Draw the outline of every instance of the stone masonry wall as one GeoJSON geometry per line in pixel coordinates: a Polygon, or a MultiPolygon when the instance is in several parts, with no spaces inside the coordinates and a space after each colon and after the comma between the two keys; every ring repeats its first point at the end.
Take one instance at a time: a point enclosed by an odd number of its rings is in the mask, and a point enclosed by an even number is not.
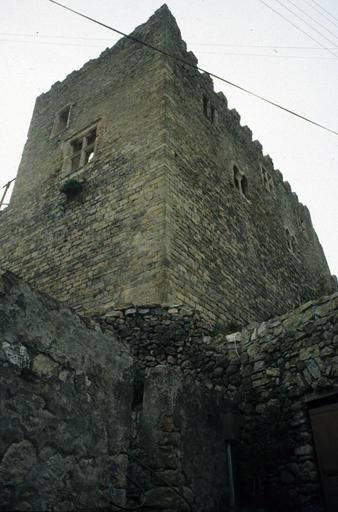
{"type": "MultiPolygon", "coordinates": [[[[238,112],[228,109],[225,97],[214,92],[210,78],[194,69],[124,38],[97,58],[71,74],[37,99],[10,206],[0,213],[0,265],[14,272],[84,315],[100,315],[121,305],[132,303],[188,304],[214,323],[219,320],[234,321],[244,326],[250,320],[263,320],[292,308],[315,296],[331,292],[332,284],[325,258],[312,226],[308,210],[301,205],[268,156],[263,156],[260,144],[252,141],[250,129],[240,126],[238,112]],[[65,165],[72,142],[91,126],[96,126],[97,136],[93,160],[72,173],[65,165]],[[233,178],[233,164],[247,176],[247,198],[237,190],[233,178]],[[55,133],[55,120],[67,105],[70,110],[66,126],[55,133]],[[70,179],[76,180],[82,190],[73,197],[65,195],[65,186],[70,179]],[[261,165],[271,180],[263,184],[261,165]],[[293,247],[286,236],[285,228],[294,238],[293,247]]],[[[147,22],[136,29],[132,35],[175,55],[194,65],[197,59],[186,47],[174,18],[164,4],[147,22]]]]}
{"type": "MultiPolygon", "coordinates": [[[[0,265],[36,285],[43,291],[75,308],[80,313],[92,314],[133,301],[141,303],[154,302],[166,302],[165,261],[165,225],[164,100],[163,60],[160,56],[124,38],[112,48],[53,86],[50,91],[40,96],[37,100],[10,206],[0,213],[0,265]],[[64,147],[87,127],[97,123],[96,149],[93,160],[76,172],[70,173],[64,169],[64,147]],[[59,134],[51,135],[56,115],[66,105],[70,105],[69,124],[59,134]],[[68,198],[60,189],[71,178],[82,182],[82,191],[76,197],[68,198]]],[[[156,17],[145,29],[141,27],[134,32],[134,36],[153,38],[160,33],[158,26],[162,19],[156,17]]]]}
{"type": "MultiPolygon", "coordinates": [[[[35,511],[66,511],[105,508],[110,505],[109,490],[113,465],[121,474],[126,474],[127,458],[120,453],[127,450],[131,434],[132,362],[127,345],[111,336],[88,328],[80,317],[50,298],[32,291],[30,287],[8,272],[1,272],[0,277],[0,509],[4,511],[14,510],[35,511]]],[[[120,486],[126,486],[122,480],[120,486]]]]}
{"type": "Polygon", "coordinates": [[[338,294],[305,304],[293,311],[261,324],[251,324],[241,332],[226,334],[233,325],[218,325],[213,328],[206,326],[199,313],[187,307],[162,308],[158,306],[148,307],[131,307],[117,310],[99,321],[104,329],[110,330],[128,341],[140,368],[179,367],[183,374],[236,403],[242,412],[245,426],[242,433],[242,440],[236,450],[236,460],[239,467],[239,497],[245,505],[261,506],[270,511],[284,510],[304,511],[316,506],[318,510],[323,510],[323,501],[307,406],[311,401],[338,392],[338,294]]]}
{"type": "Polygon", "coordinates": [[[232,415],[233,406],[230,401],[214,394],[195,379],[169,364],[146,368],[133,359],[127,341],[119,340],[108,330],[104,333],[97,322],[80,317],[67,307],[33,289],[11,273],[2,271],[0,275],[0,510],[50,511],[95,510],[118,510],[144,503],[144,510],[170,512],[181,511],[212,512],[221,511],[228,502],[228,466],[224,440],[228,428],[223,417],[225,411],[232,415]]]}
{"type": "Polygon", "coordinates": [[[76,510],[92,503],[107,506],[112,496],[121,506],[132,490],[125,476],[134,476],[143,487],[149,510],[158,510],[162,499],[166,511],[189,507],[181,495],[198,510],[215,512],[210,503],[222,507],[227,500],[226,456],[221,447],[229,434],[222,418],[224,411],[238,407],[244,418],[241,441],[235,448],[235,463],[238,469],[239,497],[244,505],[262,506],[266,511],[307,511],[311,506],[323,511],[318,471],[308,411],[313,401],[338,395],[338,294],[310,302],[289,313],[260,324],[251,324],[241,332],[227,334],[234,324],[207,326],[198,312],[186,306],[169,307],[153,306],[123,308],[107,314],[105,318],[84,320],[52,299],[35,292],[10,273],[1,274],[0,298],[1,377],[1,456],[0,460],[1,500],[5,509],[44,510],[76,510]],[[152,469],[151,473],[135,462],[133,456],[152,469]],[[177,490],[169,490],[168,482],[177,490]]]}
{"type": "MultiPolygon", "coordinates": [[[[170,365],[163,364],[145,369],[143,384],[143,393],[138,393],[139,400],[134,402],[134,435],[130,450],[130,463],[128,475],[145,489],[145,505],[142,510],[156,512],[162,511],[219,512],[224,511],[229,503],[228,461],[224,441],[228,428],[224,418],[225,413],[233,414],[233,407],[230,401],[217,396],[199,383],[183,374],[180,368],[174,368],[170,365]],[[143,464],[153,469],[146,471],[143,464]]],[[[132,484],[127,490],[127,495],[131,494],[132,484]]],[[[140,386],[142,381],[140,372],[140,386]]]]}
{"type": "MultiPolygon", "coordinates": [[[[244,434],[249,450],[242,450],[241,481],[243,485],[249,483],[248,472],[255,475],[256,495],[245,486],[252,499],[264,506],[278,506],[283,510],[317,510],[323,510],[323,499],[308,410],[315,404],[314,400],[322,400],[328,396],[338,402],[338,293],[307,303],[287,314],[227,337],[217,348],[226,347],[229,343],[236,346],[232,361],[240,362],[235,389],[226,389],[226,395],[239,402],[245,417],[246,428],[244,434]]],[[[231,375],[231,362],[224,375],[225,379],[231,375]]]]}
{"type": "Polygon", "coordinates": [[[271,158],[263,153],[261,143],[252,140],[250,128],[241,126],[239,113],[228,108],[226,99],[222,93],[216,94],[210,77],[180,63],[167,60],[166,101],[169,183],[167,220],[168,228],[168,261],[172,303],[178,302],[192,305],[215,321],[219,319],[236,321],[245,324],[253,320],[260,321],[285,312],[309,300],[334,291],[324,254],[312,225],[309,211],[301,204],[280,172],[274,168],[271,158]],[[246,178],[246,196],[236,188],[234,180],[234,164],[246,178]],[[288,244],[287,230],[294,239],[293,253],[288,244]],[[269,180],[269,186],[262,179],[263,167],[269,180]]]}

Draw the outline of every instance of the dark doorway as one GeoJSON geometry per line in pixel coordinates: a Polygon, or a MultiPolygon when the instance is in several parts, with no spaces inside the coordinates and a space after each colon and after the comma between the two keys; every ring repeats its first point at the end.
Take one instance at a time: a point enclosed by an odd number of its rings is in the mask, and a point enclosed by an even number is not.
{"type": "Polygon", "coordinates": [[[325,499],[327,512],[337,512],[338,508],[338,395],[319,402],[312,404],[309,410],[313,432],[314,440],[325,499]]]}

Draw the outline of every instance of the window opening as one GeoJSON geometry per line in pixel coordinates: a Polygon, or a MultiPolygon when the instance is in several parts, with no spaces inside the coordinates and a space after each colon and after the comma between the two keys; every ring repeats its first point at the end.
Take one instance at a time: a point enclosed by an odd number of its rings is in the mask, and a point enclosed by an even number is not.
{"type": "Polygon", "coordinates": [[[248,191],[248,181],[245,175],[242,174],[241,179],[241,188],[242,194],[246,197],[247,197],[248,191]]]}
{"type": "Polygon", "coordinates": [[[64,109],[63,109],[59,115],[59,130],[61,131],[67,128],[69,117],[70,112],[70,108],[69,106],[64,109]]]}
{"type": "Polygon", "coordinates": [[[237,167],[238,166],[234,166],[233,168],[234,174],[234,183],[237,189],[240,191],[240,173],[237,167]]]}
{"type": "Polygon", "coordinates": [[[248,198],[248,181],[245,175],[240,171],[236,165],[234,165],[233,168],[233,178],[235,186],[240,193],[246,198],[248,198]]]}
{"type": "Polygon", "coordinates": [[[205,95],[203,95],[203,112],[206,118],[210,120],[212,124],[217,121],[217,112],[215,106],[211,104],[207,96],[205,95]]]}
{"type": "Polygon", "coordinates": [[[74,171],[82,167],[93,160],[94,156],[95,149],[96,135],[96,127],[83,135],[83,136],[71,141],[72,154],[71,159],[71,171],[74,171]]]}
{"type": "Polygon", "coordinates": [[[285,232],[287,243],[287,245],[289,252],[296,256],[297,252],[297,242],[295,237],[294,234],[291,233],[288,228],[285,228],[285,232]]]}
{"type": "Polygon", "coordinates": [[[215,108],[212,104],[211,106],[210,113],[210,119],[212,123],[214,123],[215,117],[215,108]]]}
{"type": "Polygon", "coordinates": [[[209,102],[208,98],[204,95],[203,96],[203,110],[205,117],[209,118],[208,117],[208,106],[209,102]]]}
{"type": "Polygon", "coordinates": [[[290,241],[291,247],[291,252],[294,254],[296,254],[296,240],[294,235],[291,235],[291,243],[290,241]]]}
{"type": "Polygon", "coordinates": [[[65,130],[68,127],[70,115],[70,106],[68,105],[61,110],[56,114],[53,126],[52,132],[52,136],[54,136],[65,130]]]}
{"type": "Polygon", "coordinates": [[[270,173],[262,166],[261,167],[261,173],[262,181],[265,187],[269,192],[273,193],[274,191],[274,182],[272,177],[270,173]]]}

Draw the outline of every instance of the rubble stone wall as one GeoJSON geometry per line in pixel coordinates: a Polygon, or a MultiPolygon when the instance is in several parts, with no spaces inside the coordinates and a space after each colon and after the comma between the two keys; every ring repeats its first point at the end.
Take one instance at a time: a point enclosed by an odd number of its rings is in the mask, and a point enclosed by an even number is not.
{"type": "Polygon", "coordinates": [[[215,395],[192,377],[168,364],[149,369],[137,363],[130,352],[128,343],[107,330],[103,333],[99,323],[78,316],[75,312],[35,290],[11,273],[1,271],[0,278],[0,509],[33,511],[120,510],[121,506],[133,507],[143,501],[148,512],[166,512],[179,511],[214,512],[228,503],[228,466],[224,438],[227,427],[223,417],[225,411],[232,413],[231,401],[215,395]]]}
{"type": "Polygon", "coordinates": [[[238,333],[226,334],[230,326],[217,326],[217,330],[207,327],[198,312],[186,307],[163,308],[159,306],[119,309],[100,321],[104,329],[110,329],[130,343],[131,349],[140,367],[155,368],[165,365],[180,368],[183,374],[203,384],[208,388],[232,400],[239,406],[244,418],[244,426],[241,443],[236,447],[236,455],[239,466],[240,498],[252,505],[254,501],[274,510],[279,506],[293,510],[306,510],[306,506],[316,506],[322,511],[323,499],[308,410],[315,402],[329,396],[338,399],[338,295],[334,294],[305,304],[293,311],[263,323],[254,323],[238,333]]]}
{"type": "Polygon", "coordinates": [[[131,431],[132,361],[127,345],[111,336],[88,328],[83,320],[68,308],[62,306],[52,299],[34,291],[12,274],[1,272],[0,277],[0,510],[47,511],[84,510],[108,507],[110,503],[109,494],[113,466],[125,475],[128,459],[120,453],[127,450],[131,431]]]}

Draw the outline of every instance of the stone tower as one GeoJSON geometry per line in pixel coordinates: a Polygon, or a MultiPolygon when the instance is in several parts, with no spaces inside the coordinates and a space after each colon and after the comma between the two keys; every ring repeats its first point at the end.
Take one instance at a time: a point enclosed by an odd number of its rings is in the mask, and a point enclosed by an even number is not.
{"type": "MultiPolygon", "coordinates": [[[[240,117],[235,110],[229,110],[223,94],[214,92],[210,77],[189,66],[123,37],[116,45],[68,76],[37,99],[10,206],[0,214],[0,266],[15,272],[56,298],[69,304],[81,313],[100,315],[119,305],[158,303],[164,304],[185,303],[197,308],[212,322],[229,320],[242,324],[252,319],[261,320],[286,311],[313,297],[332,291],[332,281],[325,257],[312,226],[308,210],[298,200],[257,141],[253,141],[249,128],[240,126],[240,117]]],[[[176,22],[165,4],[143,25],[137,28],[132,35],[196,65],[198,59],[186,49],[176,22]]]]}

